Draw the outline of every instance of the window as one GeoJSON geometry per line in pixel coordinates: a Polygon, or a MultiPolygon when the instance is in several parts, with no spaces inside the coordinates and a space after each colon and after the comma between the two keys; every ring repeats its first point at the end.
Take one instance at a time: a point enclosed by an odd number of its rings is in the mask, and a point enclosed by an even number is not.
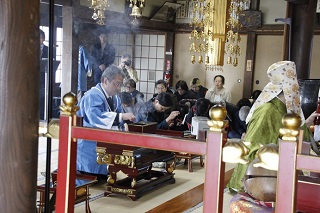
{"type": "MultiPolygon", "coordinates": [[[[56,28],[56,36],[55,34],[56,39],[55,46],[54,45],[55,50],[55,54],[56,53],[54,57],[57,61],[60,61],[60,63],[56,71],[55,76],[55,83],[60,83],[61,81],[62,75],[61,77],[62,71],[61,67],[62,53],[62,47],[63,29],[61,28],[56,28]]],[[[44,26],[40,26],[40,29],[44,31],[45,35],[45,39],[44,44],[47,46],[49,46],[49,39],[48,41],[49,35],[49,27],[44,26]]]]}

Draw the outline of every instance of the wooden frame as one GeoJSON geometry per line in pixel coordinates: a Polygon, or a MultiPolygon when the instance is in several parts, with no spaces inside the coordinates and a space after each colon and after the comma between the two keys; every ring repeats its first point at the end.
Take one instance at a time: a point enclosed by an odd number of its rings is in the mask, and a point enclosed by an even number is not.
{"type": "Polygon", "coordinates": [[[155,14],[151,19],[153,21],[159,21],[166,22],[170,20],[178,9],[183,5],[180,4],[166,1],[155,14]]]}
{"type": "Polygon", "coordinates": [[[56,211],[58,213],[74,213],[74,207],[76,168],[77,139],[79,138],[94,141],[98,141],[103,143],[118,144],[130,146],[139,147],[178,152],[186,152],[201,155],[206,155],[206,171],[204,187],[204,213],[222,212],[223,205],[222,201],[223,197],[224,175],[225,163],[221,161],[222,153],[222,148],[227,139],[226,132],[208,132],[208,143],[184,139],[163,137],[158,135],[133,133],[115,131],[82,127],[78,126],[80,118],[75,116],[60,115],[60,122],[59,152],[58,161],[58,169],[56,211]],[[126,138],[125,142],[122,138],[126,138]]]}

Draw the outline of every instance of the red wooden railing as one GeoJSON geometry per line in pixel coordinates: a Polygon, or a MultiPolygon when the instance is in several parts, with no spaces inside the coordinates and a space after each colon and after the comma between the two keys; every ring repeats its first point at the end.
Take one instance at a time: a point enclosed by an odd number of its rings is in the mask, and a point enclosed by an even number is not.
{"type": "MultiPolygon", "coordinates": [[[[277,184],[277,191],[276,210],[277,212],[286,213],[296,212],[296,210],[303,212],[308,212],[312,213],[316,212],[320,212],[320,203],[319,180],[306,177],[298,182],[297,170],[301,170],[315,172],[320,172],[320,157],[302,153],[302,142],[303,131],[300,131],[299,141],[289,141],[279,140],[279,166],[277,184]]],[[[310,144],[308,144],[308,153],[310,148],[310,144]]]]}
{"type": "Polygon", "coordinates": [[[221,160],[223,146],[226,141],[226,132],[208,132],[207,137],[207,143],[203,142],[188,140],[181,138],[171,138],[149,134],[133,133],[96,129],[80,127],[74,124],[79,118],[75,116],[60,115],[60,122],[59,152],[58,161],[58,173],[57,186],[56,213],[74,213],[75,191],[76,160],[77,144],[77,139],[83,139],[113,144],[129,145],[135,147],[140,147],[178,152],[186,152],[199,155],[206,155],[205,169],[206,169],[204,188],[204,201],[203,212],[206,213],[222,213],[223,201],[223,185],[225,164],[221,160]]]}

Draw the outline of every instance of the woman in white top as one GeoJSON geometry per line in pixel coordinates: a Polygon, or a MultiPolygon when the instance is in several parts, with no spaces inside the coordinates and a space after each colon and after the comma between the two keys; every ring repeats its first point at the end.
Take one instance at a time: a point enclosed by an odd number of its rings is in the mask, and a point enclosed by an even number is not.
{"type": "Polygon", "coordinates": [[[223,86],[225,82],[225,80],[224,76],[220,75],[216,75],[213,80],[214,86],[214,87],[209,89],[206,94],[205,97],[205,98],[210,100],[212,102],[219,102],[223,101],[227,102],[231,102],[231,93],[226,89],[223,86]]]}

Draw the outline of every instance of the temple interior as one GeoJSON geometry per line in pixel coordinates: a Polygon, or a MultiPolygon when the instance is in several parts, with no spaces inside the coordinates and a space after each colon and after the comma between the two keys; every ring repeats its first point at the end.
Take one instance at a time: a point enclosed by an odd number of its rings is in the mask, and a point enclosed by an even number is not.
{"type": "MultiPolygon", "coordinates": [[[[0,0],[0,106],[0,163],[2,171],[0,175],[1,196],[0,203],[1,212],[67,212],[71,213],[134,212],[182,212],[187,213],[210,212],[320,212],[320,170],[319,163],[320,137],[315,135],[320,122],[304,123],[314,111],[320,112],[320,0],[109,0],[42,0],[38,1],[10,0],[0,0]],[[112,85],[124,91],[128,81],[114,82],[107,77],[101,77],[102,72],[112,66],[120,68],[127,66],[125,76],[130,68],[136,72],[133,88],[139,92],[142,102],[158,101],[168,111],[173,104],[165,105],[160,101],[157,81],[162,80],[169,94],[179,94],[181,80],[190,88],[202,86],[211,92],[216,86],[215,77],[223,76],[222,86],[229,92],[229,99],[223,100],[214,95],[210,101],[206,109],[206,120],[196,120],[187,127],[187,114],[193,111],[198,98],[180,98],[180,104],[186,106],[188,112],[177,123],[185,125],[185,129],[176,128],[158,129],[157,121],[136,123],[123,127],[126,131],[114,131],[109,128],[93,128],[78,114],[80,101],[86,92],[100,84],[112,85]],[[282,100],[286,117],[275,119],[274,123],[281,123],[281,127],[275,130],[261,129],[261,138],[277,134],[276,146],[256,155],[262,162],[263,168],[272,171],[262,175],[247,172],[241,182],[245,187],[243,192],[228,185],[240,164],[247,164],[251,169],[258,164],[247,163],[250,145],[245,144],[245,131],[235,140],[228,135],[232,127],[227,103],[237,107],[238,118],[241,108],[236,105],[244,98],[251,101],[250,107],[254,106],[253,91],[264,91],[270,80],[276,85],[272,89],[285,82],[267,75],[274,65],[285,61],[287,65],[294,62],[294,74],[284,76],[298,83],[299,104],[281,87],[286,101],[282,100]],[[104,166],[108,178],[77,170],[77,145],[80,140],[97,141],[97,164],[104,166]],[[113,50],[112,61],[101,69],[94,54],[104,55],[101,34],[113,50]],[[87,63],[83,90],[80,75],[80,63],[87,63]],[[102,53],[96,53],[97,44],[102,46],[102,53]],[[130,65],[123,65],[125,57],[129,58],[130,65]],[[304,117],[295,117],[300,109],[304,117]],[[263,182],[254,182],[256,177],[260,177],[263,182]],[[263,162],[264,155],[269,159],[268,163],[263,162]],[[102,71],[98,77],[97,67],[102,71]],[[272,161],[271,169],[267,164],[272,161]],[[287,106],[293,106],[291,112],[287,106]]],[[[102,87],[106,101],[109,97],[107,90],[102,87]]],[[[117,114],[120,123],[124,120],[117,114]]]]}

